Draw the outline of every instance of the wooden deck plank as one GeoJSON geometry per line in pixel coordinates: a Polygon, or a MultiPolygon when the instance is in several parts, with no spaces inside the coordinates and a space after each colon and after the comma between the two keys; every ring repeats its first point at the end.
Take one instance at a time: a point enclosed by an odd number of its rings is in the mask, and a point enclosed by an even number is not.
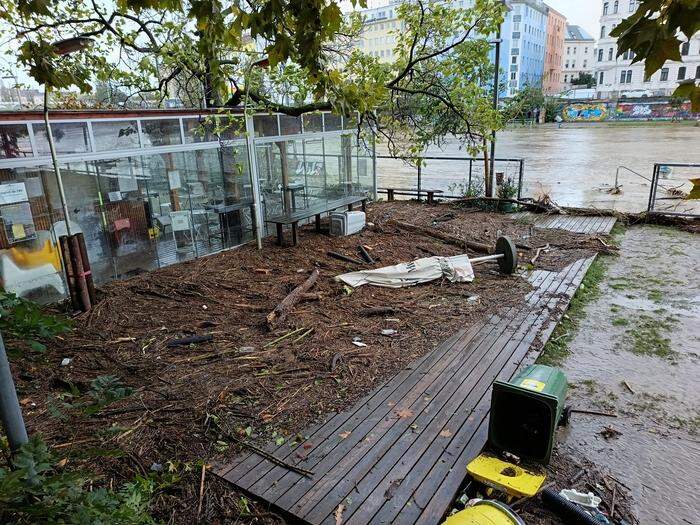
{"type": "MultiPolygon", "coordinates": [[[[312,523],[321,521],[332,514],[335,508],[329,502],[342,501],[349,496],[361,503],[363,513],[384,501],[382,497],[392,480],[401,479],[411,468],[435,439],[447,421],[469,393],[469,389],[462,386],[472,384],[472,377],[482,377],[490,363],[489,354],[496,353],[505,342],[515,336],[527,314],[527,310],[520,310],[504,330],[483,341],[469,359],[463,360],[462,369],[449,377],[443,378],[443,389],[436,395],[433,391],[422,413],[407,427],[400,434],[391,436],[392,442],[384,444],[377,442],[375,449],[382,454],[378,460],[371,456],[366,456],[361,459],[372,469],[364,469],[364,477],[360,478],[358,471],[345,472],[346,478],[336,485],[310,513],[304,514],[305,507],[299,508],[299,514],[312,523]],[[401,458],[401,472],[391,474],[401,458]],[[371,500],[375,495],[376,501],[371,500]]],[[[362,515],[358,522],[365,520],[366,516],[362,515]]],[[[356,510],[348,507],[349,512],[356,510]]]]}
{"type": "MultiPolygon", "coordinates": [[[[475,456],[485,443],[491,384],[495,377],[510,378],[521,365],[538,355],[529,351],[535,339],[546,340],[555,323],[549,320],[552,314],[558,319],[563,313],[557,306],[565,295],[567,304],[591,262],[582,259],[559,273],[540,271],[532,272],[530,279],[535,287],[523,304],[492,316],[469,331],[461,331],[434,350],[386,382],[349,410],[336,414],[307,431],[307,439],[296,447],[268,447],[276,456],[314,471],[314,476],[308,478],[275,465],[256,454],[242,454],[229,465],[219,469],[218,473],[248,494],[264,499],[273,507],[311,523],[334,523],[333,512],[342,501],[346,506],[343,523],[435,523],[441,518],[465,474],[461,464],[475,456]],[[311,445],[304,462],[296,456],[307,452],[304,445],[311,445]],[[344,440],[338,433],[350,431],[344,440]]],[[[557,224],[562,217],[549,217],[557,224]]]]}

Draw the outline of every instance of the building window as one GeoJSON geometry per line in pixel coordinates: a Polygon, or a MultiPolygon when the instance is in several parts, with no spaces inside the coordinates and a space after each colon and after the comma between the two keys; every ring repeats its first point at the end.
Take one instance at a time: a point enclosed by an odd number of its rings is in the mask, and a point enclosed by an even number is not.
{"type": "Polygon", "coordinates": [[[677,80],[684,80],[686,75],[686,67],[684,66],[680,67],[679,67],[678,71],[677,80]]]}
{"type": "Polygon", "coordinates": [[[615,0],[614,4],[614,8],[613,13],[616,14],[618,13],[619,7],[619,1],[617,0],[615,0]]]}
{"type": "Polygon", "coordinates": [[[603,85],[604,79],[604,72],[599,72],[599,79],[598,83],[599,85],[603,85]]]}
{"type": "Polygon", "coordinates": [[[570,55],[571,53],[571,48],[569,47],[567,47],[567,55],[570,55]]]}
{"type": "Polygon", "coordinates": [[[600,38],[605,38],[606,34],[606,26],[601,26],[600,38]]]}
{"type": "Polygon", "coordinates": [[[577,50],[576,46],[575,48],[574,46],[573,53],[576,54],[577,50]]]}
{"type": "Polygon", "coordinates": [[[613,59],[613,54],[614,50],[613,48],[609,48],[608,55],[608,61],[612,61],[613,59]]]}
{"type": "Polygon", "coordinates": [[[520,32],[513,32],[512,34],[512,38],[513,40],[517,40],[520,39],[520,32]]]}
{"type": "Polygon", "coordinates": [[[512,56],[511,59],[511,63],[513,64],[517,64],[517,58],[516,56],[512,56]]]}
{"type": "Polygon", "coordinates": [[[696,67],[695,79],[700,79],[700,65],[696,67]]]}
{"type": "Polygon", "coordinates": [[[603,49],[599,49],[598,52],[598,61],[601,62],[603,61],[603,53],[604,53],[603,49]]]}
{"type": "Polygon", "coordinates": [[[633,13],[636,10],[637,4],[636,0],[630,0],[629,5],[629,13],[633,13]]]}
{"type": "Polygon", "coordinates": [[[569,67],[569,61],[566,61],[565,66],[566,69],[570,68],[569,67]]]}
{"type": "Polygon", "coordinates": [[[583,67],[584,69],[587,68],[587,60],[584,60],[583,63],[583,67]]]}
{"type": "Polygon", "coordinates": [[[690,44],[689,42],[684,42],[681,46],[681,55],[686,56],[689,54],[690,44]]]}
{"type": "Polygon", "coordinates": [[[669,71],[669,69],[667,68],[662,68],[661,70],[660,81],[668,81],[669,71]]]}
{"type": "Polygon", "coordinates": [[[607,15],[609,11],[609,2],[605,2],[603,5],[603,15],[607,15]]]}
{"type": "Polygon", "coordinates": [[[622,69],[620,76],[620,83],[622,84],[626,83],[626,75],[627,71],[623,70],[622,69]]]}

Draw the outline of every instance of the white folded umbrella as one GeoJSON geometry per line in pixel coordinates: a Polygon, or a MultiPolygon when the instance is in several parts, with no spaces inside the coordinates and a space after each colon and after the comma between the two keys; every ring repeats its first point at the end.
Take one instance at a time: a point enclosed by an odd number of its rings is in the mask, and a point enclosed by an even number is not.
{"type": "Polygon", "coordinates": [[[467,254],[450,257],[443,257],[437,256],[419,259],[408,263],[403,263],[396,265],[373,270],[365,270],[343,274],[335,278],[354,288],[367,284],[383,287],[398,288],[412,286],[443,278],[447,279],[451,282],[471,282],[475,279],[473,269],[467,254]]]}

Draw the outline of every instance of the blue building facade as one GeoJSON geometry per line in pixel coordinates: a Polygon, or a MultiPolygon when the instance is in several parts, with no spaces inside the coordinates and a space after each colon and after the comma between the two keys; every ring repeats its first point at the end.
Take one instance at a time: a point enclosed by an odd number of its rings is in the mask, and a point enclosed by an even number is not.
{"type": "Polygon", "coordinates": [[[528,86],[541,87],[544,71],[544,65],[547,31],[548,7],[542,0],[508,0],[509,11],[503,26],[504,41],[502,45],[502,53],[505,55],[501,61],[501,66],[507,73],[507,87],[504,91],[505,96],[513,96],[521,89],[528,86]]]}

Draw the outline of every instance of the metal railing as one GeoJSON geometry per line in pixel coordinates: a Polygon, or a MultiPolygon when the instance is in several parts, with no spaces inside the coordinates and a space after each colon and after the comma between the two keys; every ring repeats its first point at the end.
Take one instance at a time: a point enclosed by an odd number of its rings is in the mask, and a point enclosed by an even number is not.
{"type": "MultiPolygon", "coordinates": [[[[672,194],[677,191],[680,195],[679,187],[668,187],[663,185],[659,182],[663,168],[695,168],[700,170],[700,164],[692,163],[655,163],[652,177],[647,212],[671,216],[694,218],[700,218],[700,204],[694,211],[688,210],[684,211],[658,210],[656,208],[657,201],[670,199],[677,200],[687,200],[678,195],[668,197],[657,197],[659,187],[672,194]]],[[[700,178],[700,171],[697,177],[700,178]]],[[[692,181],[697,179],[688,179],[692,181]]]]}
{"type": "MultiPolygon", "coordinates": [[[[426,194],[427,190],[423,188],[423,161],[450,161],[468,163],[468,171],[466,180],[468,188],[472,187],[472,184],[475,174],[482,175],[482,173],[476,173],[474,168],[483,164],[484,158],[468,157],[442,156],[429,156],[422,156],[416,168],[416,177],[417,187],[415,191],[411,189],[411,194],[417,195],[419,201],[421,195],[426,194]]],[[[517,163],[517,175],[518,185],[517,198],[522,199],[524,171],[525,161],[521,158],[494,158],[495,163],[517,163]]],[[[396,157],[388,155],[377,155],[376,158],[381,159],[400,160],[405,161],[410,159],[403,157],[396,157]]],[[[438,198],[445,199],[455,199],[462,198],[464,195],[450,195],[445,193],[441,193],[438,198]]],[[[405,195],[405,192],[396,191],[395,195],[405,195]]],[[[380,189],[378,193],[386,193],[386,189],[380,189]]],[[[442,189],[440,188],[431,188],[431,190],[442,189]]],[[[387,186],[387,184],[382,184],[382,186],[387,186]]],[[[376,177],[379,178],[379,172],[376,177]]]]}

